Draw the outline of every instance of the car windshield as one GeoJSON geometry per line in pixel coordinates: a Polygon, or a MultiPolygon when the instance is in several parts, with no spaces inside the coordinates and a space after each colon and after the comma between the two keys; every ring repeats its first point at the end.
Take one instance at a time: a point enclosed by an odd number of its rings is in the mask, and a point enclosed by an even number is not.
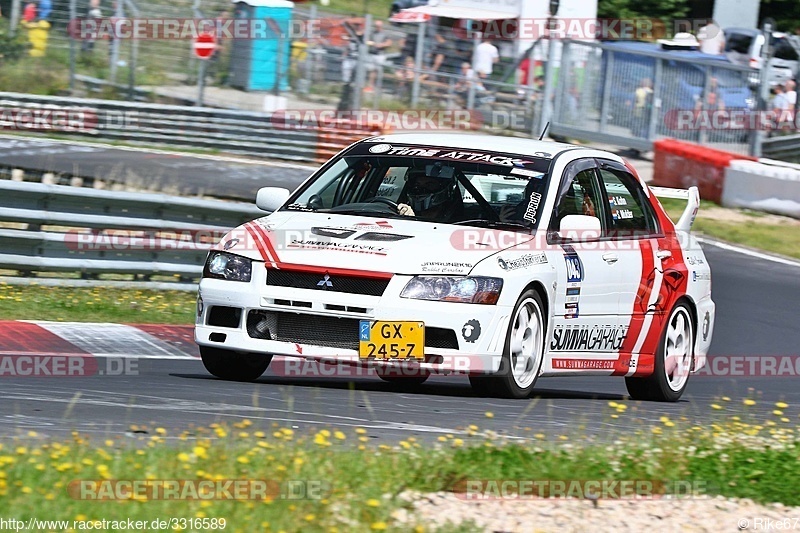
{"type": "Polygon", "coordinates": [[[453,148],[394,146],[383,143],[360,143],[328,165],[313,179],[292,196],[284,209],[356,215],[376,215],[398,218],[407,218],[430,222],[527,231],[536,227],[546,188],[550,154],[540,153],[538,157],[524,157],[500,153],[459,150],[453,148]]]}

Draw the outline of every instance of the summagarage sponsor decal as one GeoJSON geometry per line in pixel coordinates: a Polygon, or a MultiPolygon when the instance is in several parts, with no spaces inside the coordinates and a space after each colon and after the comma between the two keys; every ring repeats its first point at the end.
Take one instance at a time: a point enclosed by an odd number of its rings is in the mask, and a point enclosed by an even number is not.
{"type": "Polygon", "coordinates": [[[593,326],[579,325],[571,326],[557,326],[554,331],[550,347],[551,351],[588,352],[609,351],[614,352],[620,350],[623,342],[627,335],[628,326],[593,326]]]}
{"type": "Polygon", "coordinates": [[[308,248],[333,250],[380,255],[387,255],[387,249],[382,247],[367,245],[349,243],[321,241],[304,239],[300,240],[294,239],[287,247],[294,248],[308,248]]]}

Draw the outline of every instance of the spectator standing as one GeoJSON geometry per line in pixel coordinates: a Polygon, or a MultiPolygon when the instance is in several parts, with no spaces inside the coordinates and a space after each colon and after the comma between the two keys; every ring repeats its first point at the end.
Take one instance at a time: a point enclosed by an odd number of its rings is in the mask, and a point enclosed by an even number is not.
{"type": "Polygon", "coordinates": [[[367,43],[369,47],[369,60],[367,63],[367,69],[369,73],[368,83],[365,92],[372,92],[378,68],[383,70],[386,60],[386,52],[388,48],[392,46],[392,41],[384,31],[383,26],[383,21],[377,20],[374,24],[374,30],[371,36],[371,40],[367,43]]]}
{"type": "MultiPolygon", "coordinates": [[[[87,20],[98,22],[102,17],[102,12],[100,8],[100,0],[90,0],[89,7],[87,14],[87,20]]],[[[93,51],[97,36],[89,35],[82,41],[81,52],[84,53],[92,53],[93,51]]]]}
{"type": "MultiPolygon", "coordinates": [[[[397,82],[397,94],[400,99],[405,100],[410,100],[411,92],[411,86],[413,83],[415,75],[415,64],[414,59],[410,56],[406,56],[402,67],[396,70],[395,75],[397,82]]],[[[419,78],[421,82],[426,79],[428,75],[420,74],[419,78]]]]}
{"type": "Polygon", "coordinates": [[[652,107],[652,99],[653,94],[652,81],[650,78],[643,78],[635,92],[634,98],[633,123],[631,130],[632,134],[637,137],[646,138],[648,134],[649,120],[652,107]]]}
{"type": "Polygon", "coordinates": [[[788,103],[790,108],[793,109],[796,107],[797,100],[796,83],[794,80],[788,80],[785,84],[785,97],[788,103]]]}
{"type": "Polygon", "coordinates": [[[25,5],[23,12],[23,21],[27,23],[35,22],[36,16],[36,3],[30,2],[25,5]]]}
{"type": "Polygon", "coordinates": [[[52,11],[52,4],[51,0],[39,0],[38,13],[38,20],[48,21],[50,15],[52,11]]]}
{"type": "Polygon", "coordinates": [[[431,65],[431,71],[438,72],[442,67],[446,58],[451,57],[449,58],[457,57],[457,52],[454,44],[445,38],[442,34],[437,32],[434,37],[433,61],[431,65]]]}
{"type": "Polygon", "coordinates": [[[473,59],[472,67],[475,71],[475,72],[484,77],[489,77],[492,73],[494,64],[499,61],[499,53],[497,48],[491,42],[484,40],[476,47],[473,59]]]}
{"type": "Polygon", "coordinates": [[[700,43],[700,51],[703,53],[715,55],[720,55],[724,53],[725,41],[723,32],[719,25],[712,19],[709,23],[699,29],[697,37],[700,43]]]}

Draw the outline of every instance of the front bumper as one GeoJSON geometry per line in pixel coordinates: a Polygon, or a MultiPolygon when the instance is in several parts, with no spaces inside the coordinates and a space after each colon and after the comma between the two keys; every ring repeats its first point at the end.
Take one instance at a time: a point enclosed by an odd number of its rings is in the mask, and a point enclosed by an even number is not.
{"type": "Polygon", "coordinates": [[[425,301],[402,298],[398,295],[412,276],[394,275],[381,296],[341,293],[328,290],[304,289],[266,285],[267,272],[262,263],[254,263],[251,282],[246,283],[204,278],[200,284],[195,330],[195,341],[202,346],[211,346],[236,351],[262,353],[353,365],[366,365],[393,368],[413,366],[438,373],[488,374],[499,370],[511,308],[504,306],[425,301]],[[403,321],[408,320],[424,322],[426,329],[425,361],[359,359],[357,325],[361,320],[403,321]],[[276,330],[263,339],[254,326],[261,319],[276,330]],[[226,308],[227,320],[220,320],[215,307],[226,308]]]}

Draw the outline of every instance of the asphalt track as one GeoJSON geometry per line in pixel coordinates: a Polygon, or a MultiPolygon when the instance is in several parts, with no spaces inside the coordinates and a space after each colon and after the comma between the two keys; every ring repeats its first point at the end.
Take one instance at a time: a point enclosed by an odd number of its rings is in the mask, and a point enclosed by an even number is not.
{"type": "MultiPolygon", "coordinates": [[[[428,441],[444,433],[463,434],[469,425],[523,439],[539,433],[553,436],[593,434],[610,439],[616,433],[656,424],[661,416],[684,417],[700,425],[728,415],[746,413],[758,420],[773,418],[774,402],[785,401],[791,406],[784,411],[794,426],[800,423],[800,392],[797,361],[800,357],[800,330],[797,315],[800,292],[800,267],[752,256],[706,244],[704,248],[713,271],[713,296],[717,304],[717,322],[710,355],[726,363],[734,356],[766,359],[775,356],[790,356],[795,365],[778,376],[730,376],[730,365],[721,365],[720,375],[692,376],[682,401],[674,404],[629,401],[622,378],[549,378],[540,380],[532,400],[518,401],[475,397],[465,378],[435,377],[413,391],[405,390],[373,378],[279,378],[269,371],[256,383],[231,383],[209,377],[200,361],[189,356],[170,359],[138,359],[136,375],[77,377],[0,377],[3,400],[0,404],[0,435],[11,437],[33,428],[45,435],[59,435],[74,429],[91,434],[124,434],[134,425],[151,429],[161,426],[176,430],[218,422],[232,423],[247,418],[257,427],[269,428],[273,422],[303,430],[324,427],[365,427],[376,442],[394,442],[411,434],[428,441]],[[608,401],[624,401],[629,404],[628,412],[612,420],[608,401]],[[752,396],[757,404],[746,408],[741,401],[752,396]],[[711,409],[712,402],[723,406],[722,410],[711,409]]],[[[738,373],[749,374],[747,362],[738,373]]]]}
{"type": "Polygon", "coordinates": [[[172,152],[115,147],[101,144],[68,142],[0,134],[0,166],[7,168],[19,168],[37,174],[49,172],[121,184],[130,188],[156,191],[187,196],[202,195],[253,202],[258,188],[265,186],[281,186],[293,190],[310,174],[313,168],[303,164],[264,162],[212,156],[196,156],[172,152]]]}

